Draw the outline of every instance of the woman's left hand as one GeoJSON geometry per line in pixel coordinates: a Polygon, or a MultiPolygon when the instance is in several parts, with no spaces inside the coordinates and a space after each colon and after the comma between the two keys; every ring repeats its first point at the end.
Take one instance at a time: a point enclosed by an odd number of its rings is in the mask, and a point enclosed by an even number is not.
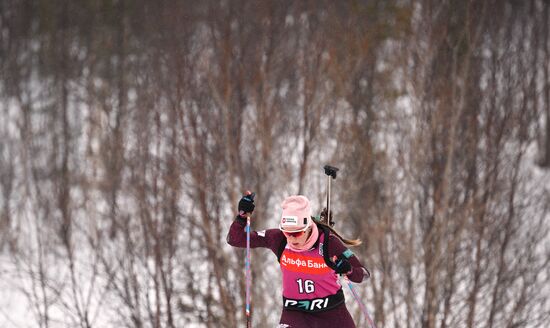
{"type": "Polygon", "coordinates": [[[335,272],[338,274],[350,274],[352,271],[352,267],[349,261],[345,258],[339,258],[335,256],[334,255],[333,260],[335,263],[336,267],[335,272]]]}

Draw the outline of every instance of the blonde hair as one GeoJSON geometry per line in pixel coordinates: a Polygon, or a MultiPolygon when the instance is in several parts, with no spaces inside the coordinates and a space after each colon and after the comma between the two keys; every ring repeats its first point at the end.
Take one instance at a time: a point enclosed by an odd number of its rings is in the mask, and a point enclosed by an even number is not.
{"type": "Polygon", "coordinates": [[[322,219],[320,220],[314,220],[317,224],[327,228],[347,246],[357,246],[363,243],[360,239],[348,239],[341,236],[342,235],[329,225],[322,221],[322,219]]]}

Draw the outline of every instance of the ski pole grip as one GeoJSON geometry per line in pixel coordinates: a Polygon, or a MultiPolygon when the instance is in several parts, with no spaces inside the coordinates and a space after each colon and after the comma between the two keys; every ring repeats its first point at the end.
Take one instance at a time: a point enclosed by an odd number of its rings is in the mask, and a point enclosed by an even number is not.
{"type": "Polygon", "coordinates": [[[250,198],[253,202],[256,194],[254,193],[256,192],[252,192],[248,190],[245,192],[245,196],[249,196],[247,197],[250,198]]]}

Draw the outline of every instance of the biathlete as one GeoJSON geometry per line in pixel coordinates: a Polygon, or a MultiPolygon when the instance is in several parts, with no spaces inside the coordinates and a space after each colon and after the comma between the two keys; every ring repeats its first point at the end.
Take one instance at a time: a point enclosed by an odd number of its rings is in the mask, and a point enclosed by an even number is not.
{"type": "MultiPolygon", "coordinates": [[[[351,282],[359,283],[370,276],[369,272],[346,246],[358,246],[362,241],[345,239],[330,226],[312,217],[309,199],[304,196],[298,195],[286,198],[283,202],[279,228],[260,231],[250,231],[250,248],[264,247],[270,249],[278,256],[283,282],[283,309],[278,328],[352,328],[356,326],[345,304],[344,294],[337,275],[346,275],[351,282]]],[[[252,213],[255,207],[253,195],[246,195],[239,201],[238,208],[239,212],[231,226],[227,238],[228,243],[232,246],[242,248],[246,247],[246,217],[252,213]]]]}

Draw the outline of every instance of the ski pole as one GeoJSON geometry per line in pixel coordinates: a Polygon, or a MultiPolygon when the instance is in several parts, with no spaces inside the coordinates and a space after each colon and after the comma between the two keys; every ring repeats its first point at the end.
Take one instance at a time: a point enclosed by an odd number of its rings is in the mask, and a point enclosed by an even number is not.
{"type": "MultiPolygon", "coordinates": [[[[251,275],[251,269],[250,265],[251,263],[250,240],[250,215],[247,215],[246,228],[246,247],[245,270],[245,299],[246,305],[245,309],[246,319],[246,327],[251,328],[251,322],[250,299],[251,275]]],[[[254,201],[255,193],[248,191],[246,193],[247,197],[249,197],[252,202],[254,201]]]]}
{"type": "Polygon", "coordinates": [[[246,296],[245,294],[246,302],[246,323],[247,321],[246,327],[251,328],[251,324],[250,301],[250,293],[251,277],[250,264],[251,260],[250,249],[250,217],[251,216],[247,215],[246,234],[246,252],[245,269],[246,291],[246,296]]]}
{"type": "Polygon", "coordinates": [[[347,276],[343,275],[344,279],[357,303],[358,303],[361,310],[365,316],[371,327],[372,328],[376,328],[376,326],[373,320],[372,320],[366,307],[357,293],[357,292],[353,286],[353,285],[349,280],[347,276]]]}

